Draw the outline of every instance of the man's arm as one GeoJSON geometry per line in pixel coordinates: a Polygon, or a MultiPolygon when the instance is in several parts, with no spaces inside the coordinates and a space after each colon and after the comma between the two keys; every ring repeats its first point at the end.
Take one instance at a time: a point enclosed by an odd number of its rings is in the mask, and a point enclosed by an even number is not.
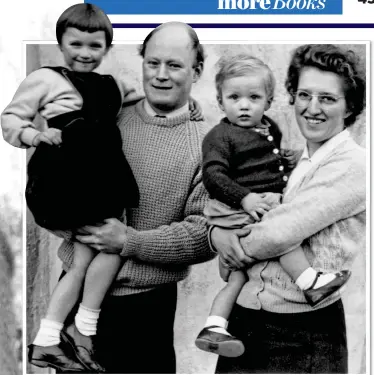
{"type": "Polygon", "coordinates": [[[183,221],[171,223],[170,225],[164,225],[151,230],[139,231],[131,227],[127,227],[115,219],[109,219],[103,227],[85,227],[87,235],[77,236],[78,240],[91,246],[98,250],[110,253],[116,253],[126,257],[133,257],[145,262],[168,265],[190,265],[207,261],[215,257],[216,253],[210,250],[207,238],[207,233],[206,220],[203,214],[203,209],[208,199],[207,193],[202,183],[201,171],[200,169],[195,178],[191,188],[191,192],[186,202],[185,211],[185,217],[183,221]]]}
{"type": "Polygon", "coordinates": [[[121,255],[127,257],[132,256],[143,261],[152,263],[190,265],[207,261],[215,257],[215,253],[210,250],[207,238],[207,233],[206,220],[203,214],[203,210],[208,198],[208,196],[202,182],[201,172],[200,169],[194,180],[190,195],[187,200],[185,208],[185,217],[183,221],[171,223],[170,225],[164,225],[152,230],[142,231],[138,231],[128,226],[127,238],[122,250],[121,255]]]}
{"type": "MultiPolygon", "coordinates": [[[[357,214],[365,210],[366,204],[366,196],[365,183],[366,179],[364,163],[352,162],[352,158],[352,154],[344,154],[329,160],[315,172],[314,176],[298,191],[297,195],[291,202],[285,203],[275,208],[264,216],[262,222],[249,226],[251,233],[242,239],[241,243],[246,254],[256,259],[267,259],[279,256],[292,250],[306,239],[336,222],[357,214]]],[[[358,157],[356,152],[353,157],[358,157]]]]}

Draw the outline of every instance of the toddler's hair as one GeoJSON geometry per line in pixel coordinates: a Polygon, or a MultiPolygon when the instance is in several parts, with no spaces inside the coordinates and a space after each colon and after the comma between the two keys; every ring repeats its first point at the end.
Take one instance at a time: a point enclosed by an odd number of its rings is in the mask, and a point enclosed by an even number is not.
{"type": "Polygon", "coordinates": [[[66,9],[59,18],[56,24],[56,35],[58,43],[61,45],[62,37],[68,27],[72,27],[80,30],[89,32],[104,31],[106,40],[106,45],[107,49],[111,45],[113,38],[113,29],[110,21],[107,15],[98,7],[92,4],[86,3],[79,3],[81,4],[76,4],[66,9]]]}
{"type": "Polygon", "coordinates": [[[222,56],[218,61],[216,65],[218,69],[215,79],[216,88],[218,96],[220,97],[223,83],[226,80],[231,78],[257,74],[259,73],[263,74],[265,86],[265,90],[269,101],[273,101],[275,86],[275,78],[273,73],[267,64],[266,64],[261,60],[255,57],[245,53],[241,53],[233,56],[222,56]]]}

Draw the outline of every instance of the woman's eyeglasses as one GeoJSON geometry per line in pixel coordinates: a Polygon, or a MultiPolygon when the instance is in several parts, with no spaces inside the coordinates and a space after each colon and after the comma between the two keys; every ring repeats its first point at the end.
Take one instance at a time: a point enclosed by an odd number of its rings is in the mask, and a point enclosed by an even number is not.
{"type": "Polygon", "coordinates": [[[297,91],[293,93],[293,95],[295,99],[295,104],[301,106],[307,106],[311,101],[313,97],[317,97],[319,104],[323,107],[328,107],[333,105],[337,103],[340,99],[344,98],[344,96],[337,96],[330,94],[312,94],[306,91],[302,90],[297,90],[297,91]]]}

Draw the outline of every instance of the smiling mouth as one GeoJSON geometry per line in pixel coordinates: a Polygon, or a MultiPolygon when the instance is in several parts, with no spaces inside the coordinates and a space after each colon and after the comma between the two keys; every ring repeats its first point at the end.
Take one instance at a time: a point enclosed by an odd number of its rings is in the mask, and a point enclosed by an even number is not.
{"type": "Polygon", "coordinates": [[[165,87],[155,86],[151,86],[154,88],[158,90],[169,90],[173,88],[171,87],[165,87]]]}
{"type": "Polygon", "coordinates": [[[320,124],[326,121],[325,119],[321,119],[308,117],[304,117],[308,124],[315,125],[316,125],[320,124]]]}

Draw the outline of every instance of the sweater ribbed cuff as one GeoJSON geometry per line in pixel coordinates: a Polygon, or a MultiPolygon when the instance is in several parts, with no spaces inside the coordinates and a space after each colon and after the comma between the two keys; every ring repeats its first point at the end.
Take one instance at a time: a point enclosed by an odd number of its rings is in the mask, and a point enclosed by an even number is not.
{"type": "Polygon", "coordinates": [[[137,252],[141,245],[141,232],[136,230],[135,229],[131,227],[127,227],[127,238],[123,245],[120,255],[124,257],[130,257],[135,256],[137,252]]]}

